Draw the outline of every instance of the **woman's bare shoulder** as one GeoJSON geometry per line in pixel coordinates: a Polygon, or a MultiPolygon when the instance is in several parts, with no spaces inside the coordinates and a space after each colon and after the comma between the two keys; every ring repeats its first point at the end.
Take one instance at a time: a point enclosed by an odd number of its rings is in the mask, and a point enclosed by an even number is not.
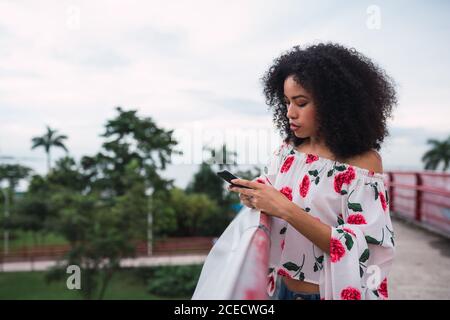
{"type": "Polygon", "coordinates": [[[376,173],[383,173],[383,170],[382,159],[380,155],[377,151],[372,149],[361,155],[356,156],[347,161],[350,165],[352,165],[375,172],[376,173]]]}

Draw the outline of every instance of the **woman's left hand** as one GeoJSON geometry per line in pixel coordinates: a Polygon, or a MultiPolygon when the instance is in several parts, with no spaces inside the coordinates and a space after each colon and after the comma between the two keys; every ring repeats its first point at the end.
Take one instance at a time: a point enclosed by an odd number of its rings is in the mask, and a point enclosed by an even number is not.
{"type": "Polygon", "coordinates": [[[251,202],[254,207],[266,214],[278,217],[278,218],[285,219],[287,213],[289,208],[293,203],[283,194],[272,186],[257,182],[243,179],[234,179],[230,182],[237,184],[251,188],[251,189],[242,188],[230,185],[228,190],[246,195],[253,198],[251,202]]]}

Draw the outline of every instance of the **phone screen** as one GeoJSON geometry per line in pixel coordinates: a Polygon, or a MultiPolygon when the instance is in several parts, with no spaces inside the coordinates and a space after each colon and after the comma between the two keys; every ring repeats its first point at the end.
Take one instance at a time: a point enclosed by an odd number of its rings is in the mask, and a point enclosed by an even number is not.
{"type": "Polygon", "coordinates": [[[227,170],[223,170],[218,172],[217,171],[217,176],[218,175],[223,179],[232,185],[238,187],[251,189],[251,188],[244,186],[232,183],[231,180],[239,178],[237,177],[227,170]]]}

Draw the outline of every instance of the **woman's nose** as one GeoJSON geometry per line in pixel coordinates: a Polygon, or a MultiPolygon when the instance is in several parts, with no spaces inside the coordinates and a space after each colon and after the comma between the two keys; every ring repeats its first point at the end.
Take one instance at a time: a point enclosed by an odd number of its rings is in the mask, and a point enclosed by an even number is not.
{"type": "Polygon", "coordinates": [[[297,114],[294,107],[291,104],[287,106],[287,116],[289,119],[293,119],[297,118],[297,114]]]}

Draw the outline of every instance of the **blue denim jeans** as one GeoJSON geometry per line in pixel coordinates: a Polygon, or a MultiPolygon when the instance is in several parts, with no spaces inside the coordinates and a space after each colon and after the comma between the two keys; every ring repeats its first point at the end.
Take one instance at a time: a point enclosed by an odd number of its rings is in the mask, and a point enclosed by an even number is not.
{"type": "Polygon", "coordinates": [[[281,300],[320,300],[320,294],[316,293],[299,292],[295,292],[288,289],[283,280],[283,276],[278,276],[277,283],[277,291],[276,293],[275,291],[276,299],[281,300]]]}

